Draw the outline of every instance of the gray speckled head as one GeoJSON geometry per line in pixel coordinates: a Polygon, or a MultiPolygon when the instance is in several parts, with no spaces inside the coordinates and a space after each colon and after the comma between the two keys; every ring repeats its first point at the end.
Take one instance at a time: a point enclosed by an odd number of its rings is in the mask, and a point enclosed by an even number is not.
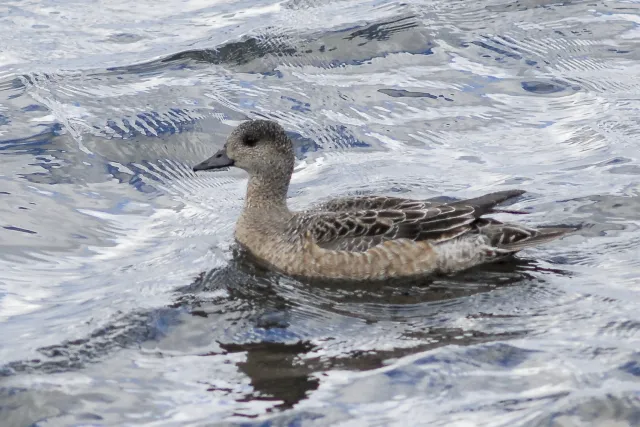
{"type": "Polygon", "coordinates": [[[252,120],[243,123],[233,130],[226,142],[225,147],[227,156],[233,161],[234,165],[246,171],[251,175],[260,175],[264,177],[285,175],[289,175],[293,172],[294,160],[294,153],[291,141],[281,126],[276,122],[264,120],[252,120]]]}
{"type": "Polygon", "coordinates": [[[265,120],[251,120],[241,124],[231,132],[223,148],[210,158],[195,166],[194,171],[219,169],[234,166],[242,169],[249,173],[250,177],[247,194],[247,207],[285,206],[285,199],[294,166],[295,158],[292,143],[282,127],[276,122],[265,120]]]}
{"type": "Polygon", "coordinates": [[[222,149],[208,159],[195,166],[194,171],[219,169],[234,166],[247,171],[251,176],[260,175],[264,178],[289,175],[293,172],[294,160],[294,153],[291,141],[281,126],[276,122],[264,120],[252,120],[243,123],[233,130],[222,149]]]}

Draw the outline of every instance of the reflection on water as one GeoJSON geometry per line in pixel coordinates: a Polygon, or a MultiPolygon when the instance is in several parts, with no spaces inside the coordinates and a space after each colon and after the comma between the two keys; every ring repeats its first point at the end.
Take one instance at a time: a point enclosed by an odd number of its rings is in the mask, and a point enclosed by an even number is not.
{"type": "Polygon", "coordinates": [[[637,5],[624,2],[429,2],[241,1],[205,5],[198,1],[139,4],[135,11],[119,0],[89,8],[76,2],[11,1],[0,7],[0,174],[0,417],[5,425],[149,424],[176,425],[226,422],[297,424],[552,425],[638,424],[638,331],[640,171],[635,140],[638,135],[637,5]],[[517,219],[530,224],[581,224],[581,232],[506,262],[421,282],[374,284],[304,283],[261,270],[235,252],[231,231],[242,205],[246,176],[240,171],[195,175],[190,166],[218,149],[233,125],[258,116],[280,121],[295,141],[297,161],[289,202],[297,210],[338,195],[396,194],[412,198],[467,197],[514,187],[528,191],[515,207],[530,214],[517,219]]]}
{"type": "MultiPolygon", "coordinates": [[[[238,370],[250,379],[251,391],[236,398],[238,402],[263,400],[274,403],[273,409],[289,409],[320,386],[316,375],[329,370],[367,371],[387,366],[387,361],[447,345],[469,345],[524,336],[527,330],[492,333],[460,328],[426,325],[425,319],[450,317],[451,312],[458,312],[457,306],[465,303],[463,298],[511,286],[541,284],[545,281],[529,273],[540,269],[533,262],[521,260],[490,265],[454,276],[421,283],[406,283],[397,286],[352,284],[346,288],[335,283],[324,286],[296,283],[284,276],[259,270],[240,254],[227,266],[201,273],[192,284],[176,290],[174,301],[168,307],[150,312],[131,313],[104,327],[91,333],[88,337],[38,349],[41,358],[6,364],[3,374],[11,376],[18,373],[53,374],[83,369],[119,350],[136,346],[142,343],[170,339],[174,348],[198,347],[197,339],[191,334],[174,333],[173,329],[197,331],[205,318],[208,325],[227,325],[225,331],[207,331],[209,340],[218,342],[219,350],[200,353],[200,357],[223,356],[241,352],[245,357],[236,363],[238,370]],[[370,335],[367,340],[386,339],[384,332],[391,330],[396,334],[393,342],[383,348],[354,348],[331,356],[318,342],[335,341],[340,337],[330,336],[338,318],[344,330],[380,323],[378,336],[370,335]],[[295,331],[295,325],[311,325],[315,326],[307,331],[295,331]],[[236,334],[252,330],[254,334],[241,337],[236,334]],[[313,338],[301,339],[302,332],[313,338]],[[236,332],[228,335],[230,327],[236,332]]],[[[207,391],[224,392],[231,391],[216,384],[215,379],[201,378],[200,382],[208,386],[207,391]]],[[[470,317],[494,317],[489,313],[480,312],[470,317]]],[[[196,334],[201,340],[203,330],[196,334]]]]}

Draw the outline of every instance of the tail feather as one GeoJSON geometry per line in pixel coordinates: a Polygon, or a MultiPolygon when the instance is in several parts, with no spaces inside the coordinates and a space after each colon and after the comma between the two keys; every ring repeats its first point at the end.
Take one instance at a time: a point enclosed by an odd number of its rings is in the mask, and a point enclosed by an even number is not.
{"type": "Polygon", "coordinates": [[[450,204],[455,205],[470,205],[474,207],[476,211],[474,216],[479,217],[485,214],[492,212],[495,206],[515,197],[522,195],[526,191],[522,190],[507,190],[503,191],[491,193],[476,198],[458,201],[450,204]]]}
{"type": "Polygon", "coordinates": [[[526,248],[532,247],[552,241],[578,229],[574,227],[548,227],[537,229],[531,229],[519,226],[508,225],[506,224],[500,229],[499,236],[494,236],[493,240],[498,237],[495,247],[502,250],[510,252],[516,252],[526,248]],[[518,232],[514,233],[515,229],[518,232]]]}
{"type": "Polygon", "coordinates": [[[494,213],[527,214],[528,212],[513,210],[499,209],[494,206],[526,193],[522,190],[508,190],[487,194],[476,198],[464,200],[452,203],[462,205],[473,206],[475,210],[474,215],[477,219],[474,224],[478,233],[489,237],[490,243],[493,247],[503,253],[514,253],[526,248],[532,247],[549,242],[577,230],[577,228],[568,226],[554,227],[546,227],[535,229],[516,224],[503,223],[492,218],[482,217],[482,215],[494,213]]]}

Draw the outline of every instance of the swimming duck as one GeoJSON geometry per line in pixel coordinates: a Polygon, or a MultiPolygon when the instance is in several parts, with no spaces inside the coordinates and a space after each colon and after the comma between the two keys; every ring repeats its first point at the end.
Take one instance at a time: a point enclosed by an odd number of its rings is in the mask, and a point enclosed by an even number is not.
{"type": "Polygon", "coordinates": [[[223,148],[208,159],[193,167],[194,171],[215,170],[234,166],[248,172],[249,178],[244,208],[235,226],[235,240],[252,256],[271,269],[296,277],[366,281],[428,276],[437,273],[451,273],[504,258],[526,248],[551,241],[574,229],[566,227],[533,229],[520,225],[503,223],[483,215],[498,212],[510,212],[496,209],[497,205],[525,193],[521,190],[499,191],[471,199],[447,203],[378,196],[350,197],[334,199],[306,211],[294,212],[287,207],[286,197],[294,167],[294,151],[292,142],[278,122],[265,120],[251,120],[241,124],[231,132],[223,148]]]}

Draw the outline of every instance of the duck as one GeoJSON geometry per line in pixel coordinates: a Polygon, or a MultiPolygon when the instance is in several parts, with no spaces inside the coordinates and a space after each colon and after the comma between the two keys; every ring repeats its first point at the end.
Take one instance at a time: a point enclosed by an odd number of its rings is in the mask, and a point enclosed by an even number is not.
{"type": "Polygon", "coordinates": [[[500,209],[498,205],[520,197],[526,191],[514,189],[494,192],[470,199],[442,202],[382,196],[339,197],[316,205],[304,211],[291,211],[287,204],[287,194],[294,168],[295,154],[293,143],[282,126],[275,121],[257,119],[243,122],[231,131],[223,147],[212,156],[193,167],[193,172],[222,170],[234,167],[244,170],[249,174],[244,206],[235,226],[234,237],[239,246],[263,266],[283,274],[299,278],[359,281],[381,281],[395,279],[426,277],[439,274],[453,274],[479,265],[504,259],[522,250],[560,238],[576,228],[566,226],[532,228],[513,223],[504,223],[485,215],[496,213],[527,213],[500,209]]]}

